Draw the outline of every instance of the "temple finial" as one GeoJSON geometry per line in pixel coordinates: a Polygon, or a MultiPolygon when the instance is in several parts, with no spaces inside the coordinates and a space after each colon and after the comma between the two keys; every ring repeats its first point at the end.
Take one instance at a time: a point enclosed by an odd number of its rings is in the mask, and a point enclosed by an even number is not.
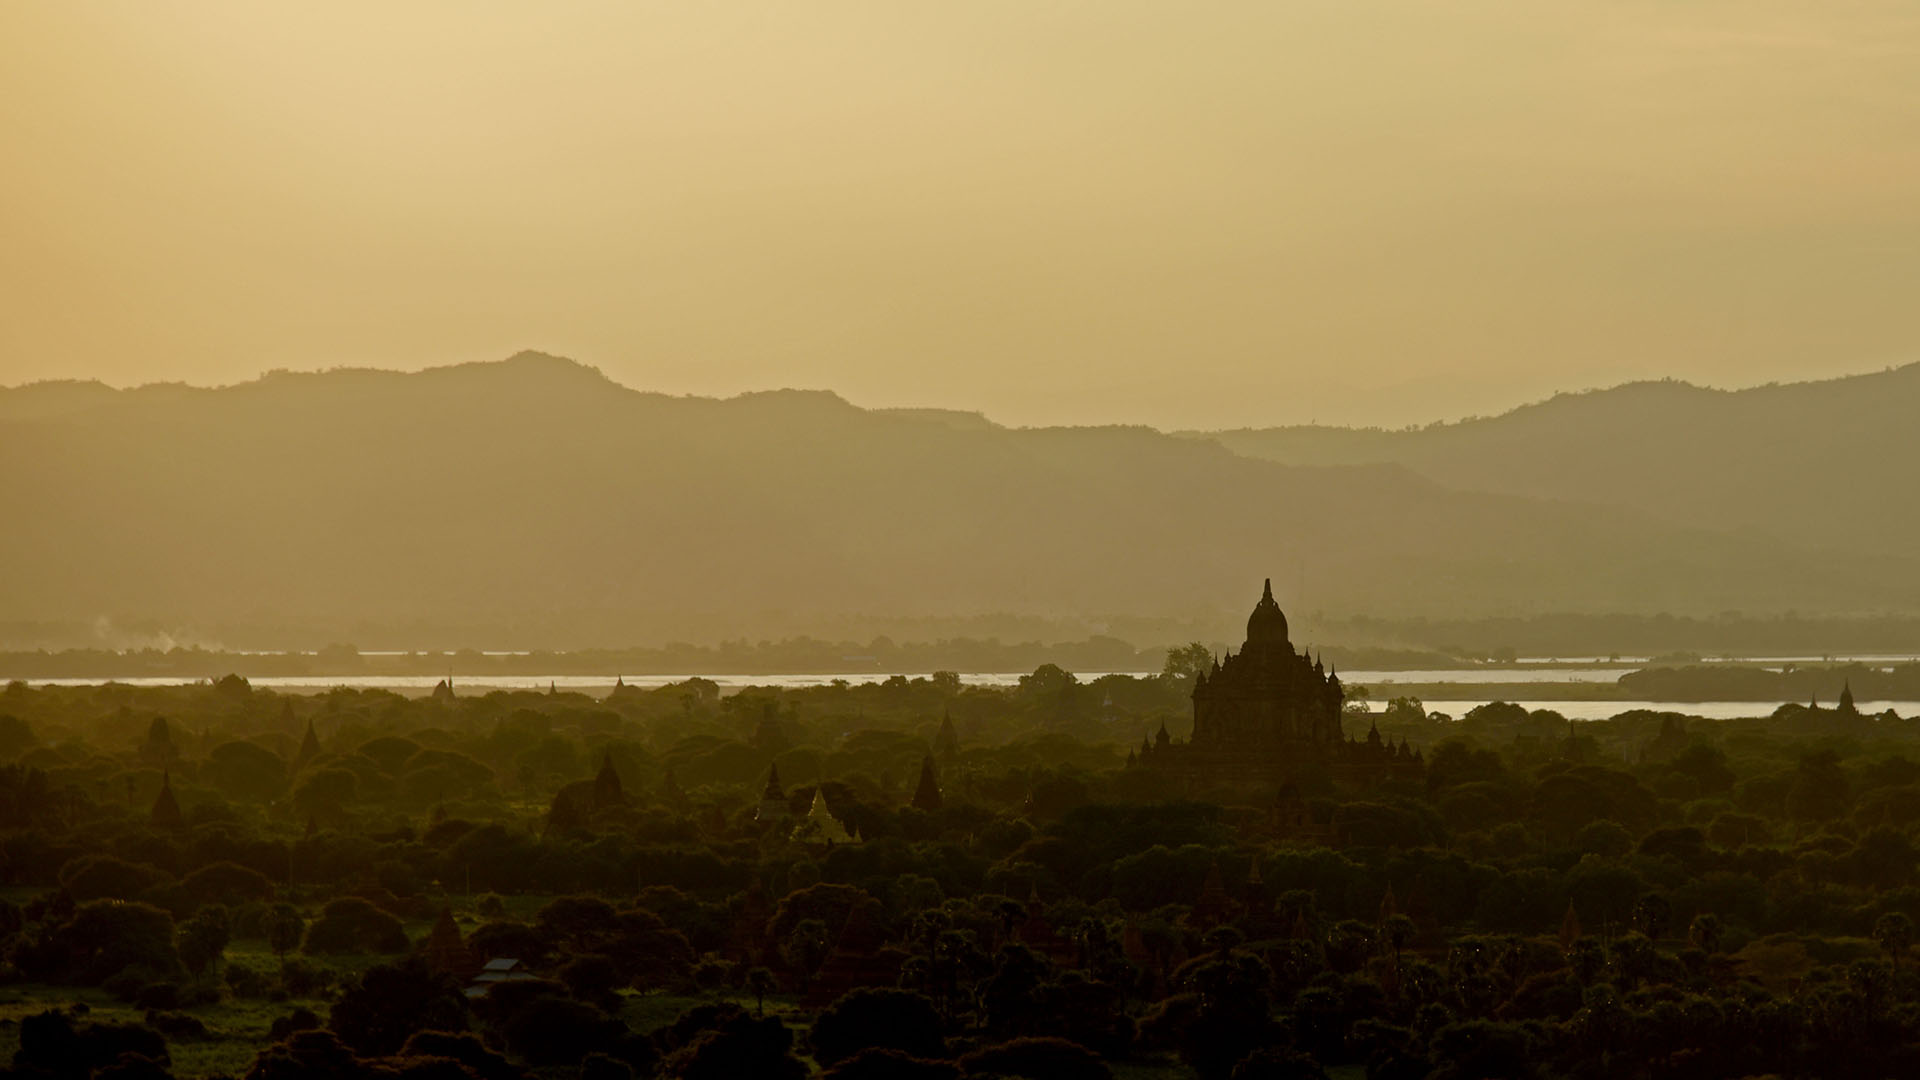
{"type": "Polygon", "coordinates": [[[1266,578],[1264,586],[1263,599],[1270,601],[1273,599],[1271,584],[1271,578],[1266,578]]]}

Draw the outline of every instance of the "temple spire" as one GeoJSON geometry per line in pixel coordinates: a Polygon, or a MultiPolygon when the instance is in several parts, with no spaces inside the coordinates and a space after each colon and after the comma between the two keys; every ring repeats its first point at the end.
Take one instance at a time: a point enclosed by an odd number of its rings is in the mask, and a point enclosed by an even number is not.
{"type": "Polygon", "coordinates": [[[1288,628],[1286,618],[1273,596],[1270,578],[1265,580],[1262,596],[1250,616],[1247,625],[1247,648],[1286,646],[1288,641],[1288,628]]]}
{"type": "Polygon", "coordinates": [[[943,801],[936,777],[934,759],[930,753],[923,757],[922,767],[916,791],[911,804],[914,808],[928,812],[937,811],[942,807],[943,801]]]}

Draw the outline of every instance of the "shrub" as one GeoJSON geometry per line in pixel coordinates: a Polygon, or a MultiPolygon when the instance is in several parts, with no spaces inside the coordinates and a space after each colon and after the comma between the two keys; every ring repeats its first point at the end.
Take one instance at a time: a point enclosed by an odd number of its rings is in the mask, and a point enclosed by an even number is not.
{"type": "Polygon", "coordinates": [[[210,1037],[210,1033],[204,1022],[186,1013],[149,1008],[144,1017],[145,1025],[171,1040],[204,1040],[210,1037]]]}
{"type": "Polygon", "coordinates": [[[71,860],[60,869],[59,876],[60,885],[77,901],[104,899],[133,900],[149,890],[173,880],[166,872],[145,864],[134,863],[109,855],[86,855],[71,860]]]}
{"type": "Polygon", "coordinates": [[[483,1080],[520,1080],[523,1073],[504,1057],[490,1050],[474,1034],[437,1031],[420,1031],[410,1037],[401,1049],[402,1057],[430,1057],[451,1059],[458,1062],[483,1080]]]}
{"type": "Polygon", "coordinates": [[[166,977],[152,969],[136,965],[124,968],[103,981],[100,988],[120,1002],[133,1004],[150,985],[167,981],[166,977]]]}
{"type": "Polygon", "coordinates": [[[321,1018],[311,1010],[303,1007],[296,1009],[286,1016],[275,1019],[270,1026],[268,1038],[272,1042],[283,1042],[296,1032],[316,1030],[322,1026],[321,1018]]]}
{"type": "Polygon", "coordinates": [[[1057,1038],[1024,1038],[966,1054],[960,1062],[968,1075],[1039,1077],[1061,1080],[1112,1080],[1112,1072],[1096,1055],[1081,1045],[1057,1038]]]}
{"type": "Polygon", "coordinates": [[[256,1000],[268,998],[276,988],[277,982],[268,972],[242,964],[229,963],[225,972],[226,984],[235,997],[256,1000]]]}
{"type": "Polygon", "coordinates": [[[502,1027],[508,1049],[536,1066],[575,1065],[589,1052],[612,1052],[627,1034],[625,1026],[594,1006],[568,999],[542,996],[526,1004],[507,1018],[502,1027]]]}
{"type": "Polygon", "coordinates": [[[861,988],[848,993],[823,1010],[813,1024],[810,1040],[816,1060],[830,1066],[870,1047],[893,1049],[919,1058],[942,1058],[946,1053],[940,1018],[931,1001],[922,995],[911,991],[885,988],[861,988]]]}
{"type": "Polygon", "coordinates": [[[417,1032],[428,1030],[459,1031],[468,1026],[467,1002],[453,981],[429,971],[423,961],[415,956],[397,964],[376,966],[368,970],[358,984],[343,992],[330,1011],[328,1026],[348,1046],[363,1056],[383,1056],[395,1053],[417,1032]]]}
{"type": "Polygon", "coordinates": [[[822,1076],[822,1080],[960,1080],[960,1067],[951,1061],[919,1059],[892,1049],[873,1048],[864,1050],[828,1069],[822,1076]]]}
{"type": "Polygon", "coordinates": [[[344,897],[329,902],[308,929],[302,950],[310,954],[375,953],[399,953],[408,950],[410,943],[399,921],[367,901],[356,897],[344,897]]]}
{"type": "Polygon", "coordinates": [[[133,998],[132,1002],[135,1006],[149,1011],[179,1009],[182,1003],[181,987],[171,982],[155,982],[143,986],[133,998]]]}
{"type": "Polygon", "coordinates": [[[336,975],[331,969],[294,958],[284,963],[281,969],[281,983],[290,995],[303,998],[320,997],[336,983],[336,975]]]}
{"type": "Polygon", "coordinates": [[[66,1013],[50,1010],[23,1018],[19,1026],[19,1047],[12,1062],[29,1076],[43,1069],[43,1075],[62,1077],[85,1077],[97,1070],[111,1066],[124,1054],[132,1054],[162,1063],[169,1061],[165,1042],[161,1035],[142,1026],[92,1022],[77,1023],[66,1013]]]}
{"type": "Polygon", "coordinates": [[[29,979],[78,985],[97,985],[130,967],[147,969],[156,978],[174,978],[182,972],[175,950],[173,920],[167,912],[144,904],[99,900],[80,905],[67,920],[43,938],[15,947],[13,961],[29,979]]]}
{"type": "Polygon", "coordinates": [[[217,862],[202,867],[186,875],[180,883],[185,892],[197,902],[202,904],[216,902],[230,905],[246,901],[270,902],[275,897],[275,888],[267,877],[255,870],[230,862],[217,862]]]}

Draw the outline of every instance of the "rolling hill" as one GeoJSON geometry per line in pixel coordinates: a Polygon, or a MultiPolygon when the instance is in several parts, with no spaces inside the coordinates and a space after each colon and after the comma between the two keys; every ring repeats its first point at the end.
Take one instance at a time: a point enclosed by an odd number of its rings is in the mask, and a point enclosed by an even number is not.
{"type": "MultiPolygon", "coordinates": [[[[1286,605],[1343,612],[1484,614],[1547,611],[1920,611],[1920,564],[1897,550],[1838,559],[1823,545],[1680,521],[1660,510],[1547,499],[1541,490],[1459,490],[1461,475],[1422,475],[1405,460],[1367,461],[1392,435],[1335,453],[1304,436],[1306,464],[1259,460],[1249,452],[1285,452],[1288,437],[1187,439],[1136,427],[1013,429],[943,410],[863,410],[825,391],[773,391],[720,400],[639,393],[571,361],[527,352],[508,360],[403,373],[360,370],[275,375],[227,388],[42,386],[0,391],[0,497],[11,512],[0,537],[0,620],[146,619],[182,626],[299,624],[392,641],[411,627],[482,626],[499,647],[558,647],[803,632],[831,615],[1239,614],[1270,574],[1286,605]]],[[[1680,398],[1692,391],[1642,387],[1629,393],[1680,398]]],[[[1441,442],[1440,461],[1479,460],[1441,442]]],[[[1640,461],[1641,448],[1626,444],[1610,460],[1640,461]]],[[[1780,502],[1805,510],[1807,499],[1783,490],[1780,502]]]]}
{"type": "Polygon", "coordinates": [[[1451,488],[1530,497],[1567,499],[1632,510],[1684,527],[1750,533],[1812,547],[1876,554],[1910,555],[1920,534],[1920,363],[1885,371],[1830,380],[1722,391],[1675,382],[1634,383],[1606,390],[1563,395],[1495,417],[1396,431],[1302,427],[1196,433],[1240,454],[1295,465],[1399,465],[1451,488]]]}

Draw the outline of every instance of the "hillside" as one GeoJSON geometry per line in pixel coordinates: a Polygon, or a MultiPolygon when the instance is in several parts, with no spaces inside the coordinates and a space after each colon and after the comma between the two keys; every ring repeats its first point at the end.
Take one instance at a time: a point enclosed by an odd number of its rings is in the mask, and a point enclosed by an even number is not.
{"type": "Polygon", "coordinates": [[[1892,370],[1825,381],[1722,391],[1669,382],[1631,384],[1603,391],[1563,395],[1495,417],[1402,431],[1357,430],[1303,427],[1204,433],[1207,437],[1242,454],[1294,465],[1397,464],[1452,488],[1592,502],[1640,511],[1682,526],[1729,531],[1748,531],[1805,545],[1893,555],[1912,552],[1920,524],[1920,453],[1915,453],[1915,417],[1920,415],[1920,363],[1892,370]]]}
{"type": "Polygon", "coordinates": [[[0,608],[8,620],[149,619],[180,626],[312,624],[366,641],[405,638],[407,627],[482,626],[501,647],[562,647],[802,632],[828,614],[1203,614],[1237,618],[1267,574],[1294,608],[1368,612],[1920,610],[1920,573],[1906,557],[1837,560],[1760,537],[1673,527],[1608,508],[1450,489],[1397,464],[1289,466],[1237,455],[1219,445],[1138,428],[1010,429],[945,413],[864,411],[827,392],[778,391],[715,401],[635,392],[571,361],[525,353],[510,360],[403,374],[357,370],[278,375],[220,390],[171,387],[51,395],[31,389],[0,392],[0,499],[17,511],[0,538],[0,608]]]}

